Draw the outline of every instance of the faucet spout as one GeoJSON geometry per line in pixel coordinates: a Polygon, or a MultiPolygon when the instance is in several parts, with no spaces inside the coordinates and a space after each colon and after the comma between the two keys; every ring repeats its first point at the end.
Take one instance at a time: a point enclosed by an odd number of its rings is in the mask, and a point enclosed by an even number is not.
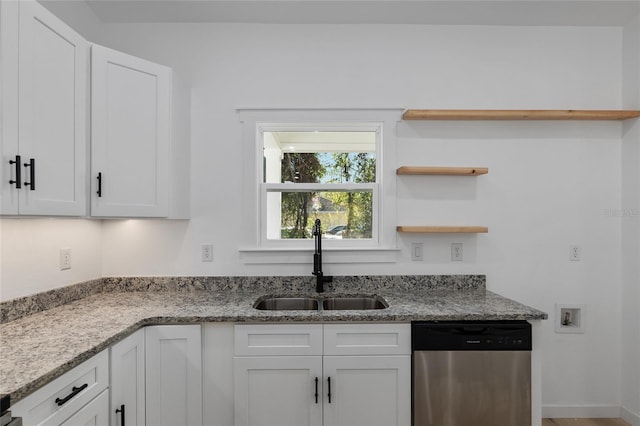
{"type": "Polygon", "coordinates": [[[322,238],[321,223],[320,219],[316,219],[314,225],[313,235],[315,239],[315,248],[314,255],[313,259],[314,267],[312,274],[316,276],[316,292],[324,292],[324,283],[332,282],[333,278],[332,276],[324,276],[322,269],[322,251],[321,242],[322,238]]]}

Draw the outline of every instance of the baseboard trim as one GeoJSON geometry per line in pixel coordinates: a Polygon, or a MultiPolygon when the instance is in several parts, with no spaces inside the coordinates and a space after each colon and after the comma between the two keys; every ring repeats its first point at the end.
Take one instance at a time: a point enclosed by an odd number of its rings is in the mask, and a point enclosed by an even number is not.
{"type": "Polygon", "coordinates": [[[621,411],[621,415],[622,419],[629,423],[633,426],[640,426],[640,414],[635,413],[623,407],[622,407],[620,411],[621,411]]]}
{"type": "Polygon", "coordinates": [[[543,418],[617,418],[621,416],[621,406],[592,405],[577,405],[573,406],[555,405],[542,405],[542,414],[543,418]]]}

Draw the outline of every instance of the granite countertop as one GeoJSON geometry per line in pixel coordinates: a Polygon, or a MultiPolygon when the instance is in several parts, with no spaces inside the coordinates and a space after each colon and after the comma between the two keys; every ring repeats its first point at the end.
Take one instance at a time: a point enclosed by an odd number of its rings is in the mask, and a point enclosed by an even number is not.
{"type": "Polygon", "coordinates": [[[484,288],[484,279],[471,285],[428,285],[416,288],[413,281],[399,279],[402,284],[410,283],[412,287],[383,285],[384,279],[370,289],[351,285],[348,292],[338,286],[321,295],[344,294],[376,294],[385,298],[390,306],[386,309],[359,311],[261,311],[253,308],[253,304],[260,296],[284,294],[319,295],[295,285],[274,286],[271,281],[250,289],[243,285],[183,286],[170,290],[163,284],[159,292],[145,284],[146,291],[141,291],[139,280],[135,290],[122,291],[122,285],[132,280],[121,279],[116,282],[102,282],[101,291],[58,306],[18,318],[0,325],[2,352],[0,356],[0,394],[10,394],[12,402],[18,401],[42,386],[145,325],[220,322],[355,322],[362,321],[385,322],[408,322],[418,320],[539,320],[547,318],[547,314],[489,291],[484,288]]]}

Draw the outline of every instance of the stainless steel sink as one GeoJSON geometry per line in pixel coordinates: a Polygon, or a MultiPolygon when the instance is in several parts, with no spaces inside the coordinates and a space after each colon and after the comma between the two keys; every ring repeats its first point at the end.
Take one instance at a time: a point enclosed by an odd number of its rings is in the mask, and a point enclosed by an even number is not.
{"type": "Polygon", "coordinates": [[[384,309],[388,307],[387,302],[382,298],[378,296],[344,296],[342,297],[332,297],[324,299],[322,303],[323,310],[365,310],[384,309]]]}
{"type": "Polygon", "coordinates": [[[254,309],[271,311],[294,310],[334,310],[363,310],[386,309],[389,305],[381,296],[364,296],[334,296],[326,297],[320,296],[316,297],[302,296],[268,296],[259,298],[253,305],[254,309]]]}
{"type": "Polygon", "coordinates": [[[317,298],[305,297],[294,297],[285,296],[281,297],[270,297],[262,299],[259,299],[255,302],[253,308],[261,310],[318,310],[319,304],[317,298]]]}

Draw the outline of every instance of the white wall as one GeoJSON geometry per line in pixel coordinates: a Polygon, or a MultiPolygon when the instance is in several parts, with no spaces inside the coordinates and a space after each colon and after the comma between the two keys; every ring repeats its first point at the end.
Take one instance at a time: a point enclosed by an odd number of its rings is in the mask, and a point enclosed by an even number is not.
{"type": "Polygon", "coordinates": [[[94,221],[79,219],[4,219],[0,220],[0,301],[7,300],[101,277],[101,264],[102,252],[101,248],[102,232],[101,221],[94,221]],[[60,248],[71,248],[71,269],[60,271],[60,248]]]}
{"type": "MultiPolygon", "coordinates": [[[[635,426],[640,426],[640,361],[640,304],[640,122],[636,121],[625,126],[622,147],[622,275],[622,404],[624,418],[635,426]]],[[[623,71],[624,81],[624,106],[630,108],[637,107],[640,103],[640,16],[624,29],[624,67],[623,71]]]]}
{"type": "MultiPolygon", "coordinates": [[[[157,221],[104,222],[104,275],[192,274],[237,275],[274,274],[310,274],[310,265],[243,265],[238,256],[238,231],[241,227],[241,172],[240,128],[235,107],[410,107],[455,108],[619,108],[621,104],[621,30],[616,28],[454,27],[390,26],[174,25],[110,25],[111,46],[170,65],[192,82],[192,219],[187,225],[157,221]],[[208,264],[199,262],[199,244],[213,242],[215,262],[208,264]]],[[[398,177],[398,219],[400,224],[488,224],[490,234],[475,236],[398,236],[398,246],[403,249],[396,264],[364,265],[325,265],[327,274],[487,273],[489,289],[550,312],[551,320],[543,323],[543,404],[554,410],[571,409],[578,413],[607,414],[620,405],[620,218],[607,216],[604,212],[621,208],[621,124],[614,123],[405,123],[398,125],[398,165],[466,165],[489,166],[490,174],[476,178],[398,177]],[[583,303],[588,306],[585,335],[554,334],[554,303],[583,303]],[[458,241],[465,243],[465,261],[461,264],[448,262],[449,242],[458,241]],[[408,248],[413,240],[425,242],[425,262],[410,262],[408,248]],[[568,262],[569,244],[580,244],[583,256],[582,262],[568,262]]]]}
{"type": "MultiPolygon", "coordinates": [[[[174,67],[192,86],[192,219],[188,221],[136,220],[103,221],[101,238],[102,264],[94,269],[105,275],[311,275],[311,258],[308,265],[244,265],[238,253],[243,162],[236,107],[326,107],[527,108],[616,109],[622,106],[622,32],[619,28],[507,27],[472,27],[296,25],[184,24],[140,25],[108,24],[99,43],[174,67]],[[214,263],[200,263],[200,243],[214,243],[214,263]]],[[[620,405],[621,218],[604,214],[621,207],[621,125],[617,123],[403,123],[398,125],[398,165],[488,165],[490,174],[476,178],[398,177],[398,219],[400,224],[488,224],[490,234],[474,236],[398,236],[401,251],[397,264],[325,265],[327,274],[405,274],[486,273],[489,289],[549,312],[550,320],[543,323],[543,405],[560,407],[616,407],[620,405]],[[558,335],[553,332],[554,303],[584,303],[588,306],[585,335],[558,335]],[[448,260],[450,241],[464,242],[465,262],[453,263],[448,260]],[[408,248],[412,241],[425,242],[425,262],[410,262],[408,248]],[[568,245],[581,244],[583,261],[568,262],[568,245]]],[[[27,264],[15,264],[6,257],[7,244],[3,244],[2,268],[9,294],[25,294],[27,264]]],[[[3,241],[14,241],[28,229],[18,221],[3,220],[3,241]]],[[[17,252],[16,257],[40,250],[41,239],[17,252]]],[[[44,286],[56,287],[43,275],[44,286]]],[[[95,221],[85,225],[94,230],[95,221]]]]}

